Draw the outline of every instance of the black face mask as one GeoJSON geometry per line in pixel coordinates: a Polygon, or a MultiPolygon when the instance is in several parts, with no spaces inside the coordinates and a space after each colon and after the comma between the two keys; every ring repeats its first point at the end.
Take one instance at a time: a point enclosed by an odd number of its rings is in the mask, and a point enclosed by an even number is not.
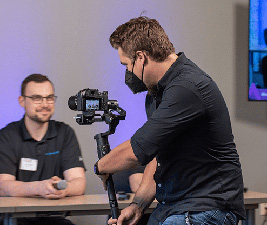
{"type": "MultiPolygon", "coordinates": [[[[143,64],[142,76],[142,80],[141,80],[133,73],[133,68],[131,72],[127,69],[126,68],[125,77],[125,84],[129,87],[131,91],[135,94],[142,92],[147,91],[147,88],[143,81],[143,76],[144,66],[143,64]]],[[[134,69],[134,64],[133,62],[133,67],[134,69]]]]}

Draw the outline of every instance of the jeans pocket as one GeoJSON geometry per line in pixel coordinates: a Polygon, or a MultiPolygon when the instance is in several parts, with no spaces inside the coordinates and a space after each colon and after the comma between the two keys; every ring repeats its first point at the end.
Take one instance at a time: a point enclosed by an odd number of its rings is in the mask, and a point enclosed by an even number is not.
{"type": "Polygon", "coordinates": [[[237,218],[234,213],[225,211],[215,210],[211,210],[213,211],[195,212],[191,212],[189,216],[190,220],[190,223],[196,225],[237,225],[238,221],[237,218]]]}
{"type": "Polygon", "coordinates": [[[238,221],[236,215],[231,212],[230,212],[228,213],[227,213],[224,220],[223,225],[234,225],[238,224],[238,221]]]}
{"type": "Polygon", "coordinates": [[[217,217],[216,215],[220,212],[217,210],[210,210],[212,211],[195,212],[190,212],[189,215],[189,220],[191,224],[198,225],[209,224],[213,224],[215,225],[220,223],[216,223],[215,218],[217,217]]]}

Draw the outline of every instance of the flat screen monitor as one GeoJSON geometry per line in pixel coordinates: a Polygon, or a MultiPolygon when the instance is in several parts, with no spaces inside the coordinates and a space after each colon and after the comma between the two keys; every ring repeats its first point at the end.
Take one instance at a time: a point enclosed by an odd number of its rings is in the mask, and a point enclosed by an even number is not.
{"type": "Polygon", "coordinates": [[[248,99],[251,101],[267,101],[267,0],[250,0],[249,7],[249,79],[248,84],[249,82],[249,88],[248,99]]]}

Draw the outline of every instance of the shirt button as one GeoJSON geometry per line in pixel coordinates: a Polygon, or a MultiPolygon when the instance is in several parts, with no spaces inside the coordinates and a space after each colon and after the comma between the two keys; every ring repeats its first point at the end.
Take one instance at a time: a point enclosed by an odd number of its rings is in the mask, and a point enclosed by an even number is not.
{"type": "Polygon", "coordinates": [[[42,152],[40,147],[38,145],[36,150],[37,154],[41,154],[42,152]]]}
{"type": "Polygon", "coordinates": [[[160,165],[162,164],[158,163],[158,167],[162,166],[160,165]]]}
{"type": "Polygon", "coordinates": [[[162,186],[161,182],[160,184],[159,182],[158,187],[161,188],[162,186]]]}
{"type": "Polygon", "coordinates": [[[162,204],[164,205],[165,203],[163,200],[162,204]]]}

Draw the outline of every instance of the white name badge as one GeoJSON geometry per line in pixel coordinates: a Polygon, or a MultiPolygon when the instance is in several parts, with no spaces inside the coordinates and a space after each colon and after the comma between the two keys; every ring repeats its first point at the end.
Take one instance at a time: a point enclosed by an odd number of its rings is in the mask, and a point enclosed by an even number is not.
{"type": "Polygon", "coordinates": [[[19,169],[22,170],[32,171],[36,171],[37,170],[38,160],[29,158],[21,158],[19,169]]]}

